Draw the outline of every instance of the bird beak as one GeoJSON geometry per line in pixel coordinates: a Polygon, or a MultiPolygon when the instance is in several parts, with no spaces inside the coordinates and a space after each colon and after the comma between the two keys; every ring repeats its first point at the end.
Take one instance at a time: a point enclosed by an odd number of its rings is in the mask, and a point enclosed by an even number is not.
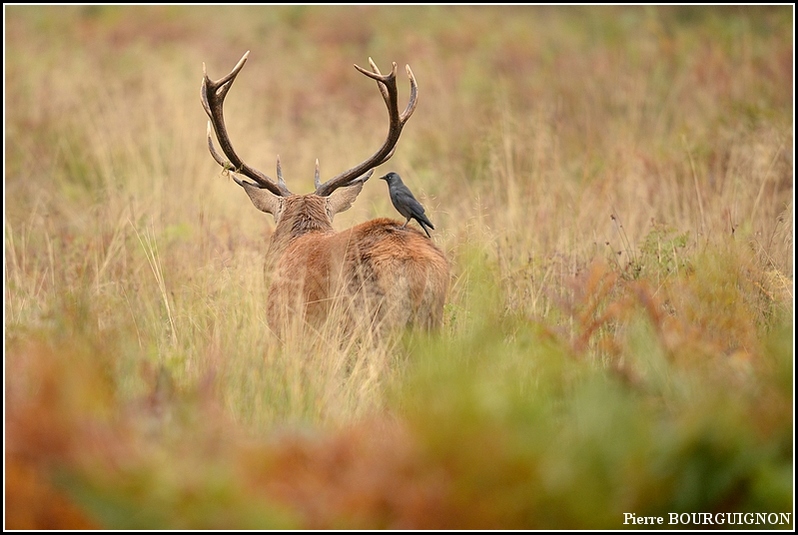
{"type": "Polygon", "coordinates": [[[384,180],[386,179],[388,175],[387,174],[380,177],[379,178],[379,179],[384,180]]]}

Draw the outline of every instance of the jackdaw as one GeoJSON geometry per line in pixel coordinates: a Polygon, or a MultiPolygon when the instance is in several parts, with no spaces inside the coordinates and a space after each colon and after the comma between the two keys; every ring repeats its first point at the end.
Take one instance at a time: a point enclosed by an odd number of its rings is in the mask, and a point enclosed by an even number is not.
{"type": "Polygon", "coordinates": [[[402,181],[399,175],[395,172],[391,172],[379,178],[387,182],[392,203],[399,213],[407,219],[402,228],[406,227],[411,219],[415,219],[430,238],[430,234],[427,229],[427,227],[434,230],[434,226],[424,214],[425,210],[421,204],[416,199],[412,193],[402,181]]]}

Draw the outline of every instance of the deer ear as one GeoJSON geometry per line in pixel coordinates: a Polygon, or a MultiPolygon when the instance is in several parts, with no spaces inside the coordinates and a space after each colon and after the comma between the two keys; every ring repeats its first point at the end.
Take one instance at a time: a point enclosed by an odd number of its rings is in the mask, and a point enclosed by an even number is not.
{"type": "Polygon", "coordinates": [[[267,189],[263,189],[243,181],[238,183],[240,183],[250,198],[255,207],[264,212],[272,214],[276,219],[282,203],[281,202],[282,198],[274,194],[267,189]]]}
{"type": "Polygon", "coordinates": [[[338,213],[348,210],[363,188],[364,181],[361,181],[349,186],[343,187],[337,189],[327,197],[327,209],[331,219],[338,213]]]}

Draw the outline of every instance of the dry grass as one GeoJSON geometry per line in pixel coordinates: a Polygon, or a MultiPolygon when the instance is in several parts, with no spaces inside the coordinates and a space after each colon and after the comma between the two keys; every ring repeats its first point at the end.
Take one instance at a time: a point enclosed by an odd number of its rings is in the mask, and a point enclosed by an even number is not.
{"type": "MultiPolygon", "coordinates": [[[[794,140],[792,7],[404,7],[6,6],[5,166],[6,528],[619,528],[625,511],[656,515],[679,511],[788,511],[792,498],[794,140]],[[203,61],[212,79],[226,74],[247,49],[251,56],[227,100],[228,129],[237,150],[249,164],[270,175],[278,152],[291,190],[310,191],[315,158],[327,178],[370,156],[386,134],[385,110],[375,87],[351,67],[372,57],[381,68],[410,63],[419,83],[419,105],[385,171],[397,170],[419,195],[437,229],[433,237],[454,266],[443,332],[429,337],[411,332],[381,343],[368,343],[368,333],[341,340],[334,319],[316,335],[277,340],[266,325],[263,259],[272,226],[208,155],[199,92],[203,61]]],[[[337,229],[393,212],[383,183],[368,183],[352,209],[336,217],[337,229]]]]}

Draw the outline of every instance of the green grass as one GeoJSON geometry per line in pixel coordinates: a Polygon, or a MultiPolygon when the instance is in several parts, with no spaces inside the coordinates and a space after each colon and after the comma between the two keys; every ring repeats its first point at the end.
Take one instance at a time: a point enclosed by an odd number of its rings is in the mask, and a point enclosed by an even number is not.
{"type": "MultiPolygon", "coordinates": [[[[14,529],[102,527],[120,529],[330,528],[623,529],[623,512],[655,517],[684,512],[791,512],[793,485],[793,11],[789,6],[573,7],[314,6],[244,7],[7,6],[6,15],[5,281],[6,527],[14,529]],[[398,171],[422,200],[453,270],[443,329],[431,335],[408,333],[374,344],[338,336],[335,317],[317,336],[291,336],[281,345],[266,325],[264,257],[273,225],[208,155],[199,90],[204,62],[212,79],[225,75],[247,49],[252,51],[224,110],[232,141],[245,162],[271,175],[278,153],[291,191],[309,192],[316,157],[324,180],[368,157],[384,139],[387,123],[379,93],[351,64],[411,65],[419,84],[419,103],[386,170],[398,171]]],[[[334,220],[338,229],[394,212],[383,184],[368,182],[355,205],[334,220]]],[[[400,106],[409,90],[400,75],[400,106]]]]}

